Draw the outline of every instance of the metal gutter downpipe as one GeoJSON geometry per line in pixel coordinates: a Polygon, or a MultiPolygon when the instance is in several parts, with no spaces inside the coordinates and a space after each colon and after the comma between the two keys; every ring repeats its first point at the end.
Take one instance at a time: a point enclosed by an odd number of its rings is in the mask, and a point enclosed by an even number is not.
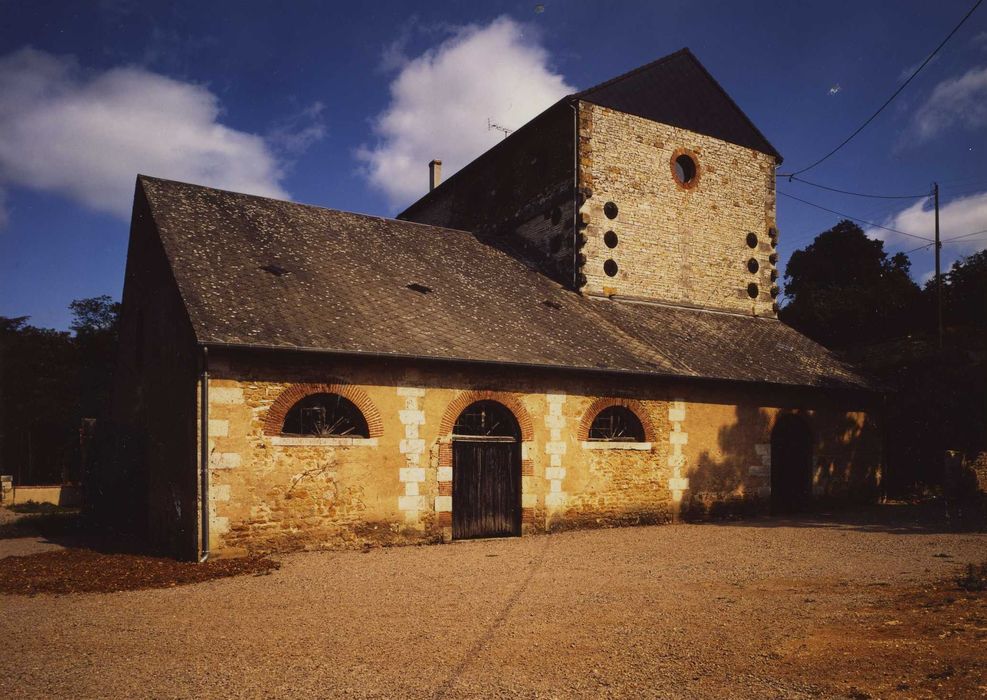
{"type": "Polygon", "coordinates": [[[579,193],[578,188],[579,168],[579,133],[578,100],[569,103],[573,110],[574,121],[573,162],[573,276],[573,290],[579,293],[579,268],[578,264],[579,248],[579,193]]]}
{"type": "Polygon", "coordinates": [[[201,408],[200,412],[201,420],[200,434],[201,444],[200,464],[201,480],[200,488],[201,500],[201,546],[199,562],[203,564],[209,557],[209,416],[209,396],[208,387],[209,379],[208,346],[202,345],[202,369],[200,381],[201,389],[201,408]]]}

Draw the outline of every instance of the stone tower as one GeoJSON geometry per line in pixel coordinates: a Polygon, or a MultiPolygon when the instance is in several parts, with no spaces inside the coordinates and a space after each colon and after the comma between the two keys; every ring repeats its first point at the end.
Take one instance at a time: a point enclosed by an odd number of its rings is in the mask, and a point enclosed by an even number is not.
{"type": "Polygon", "coordinates": [[[775,316],[776,272],[775,169],[782,158],[687,48],[560,101],[406,209],[398,218],[469,230],[585,295],[696,307],[763,316],[775,316]]]}

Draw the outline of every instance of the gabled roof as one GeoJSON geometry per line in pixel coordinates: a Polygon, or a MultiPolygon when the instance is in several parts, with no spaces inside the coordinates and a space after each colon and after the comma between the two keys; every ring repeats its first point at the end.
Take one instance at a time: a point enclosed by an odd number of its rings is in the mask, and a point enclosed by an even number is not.
{"type": "Polygon", "coordinates": [[[587,298],[565,288],[466,232],[315,207],[141,176],[137,180],[149,203],[150,212],[198,341],[203,344],[617,372],[644,375],[827,387],[868,388],[868,381],[823,348],[777,320],[587,298]]]}
{"type": "Polygon", "coordinates": [[[572,97],[591,103],[710,136],[772,155],[781,163],[783,158],[687,47],[676,52],[578,93],[572,97]]]}

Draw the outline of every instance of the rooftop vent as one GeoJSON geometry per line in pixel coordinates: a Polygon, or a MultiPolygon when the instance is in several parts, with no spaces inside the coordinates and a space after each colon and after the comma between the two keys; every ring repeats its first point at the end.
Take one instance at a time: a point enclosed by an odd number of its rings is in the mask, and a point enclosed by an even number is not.
{"type": "Polygon", "coordinates": [[[275,264],[270,264],[259,267],[260,269],[274,275],[279,277],[288,274],[288,270],[285,269],[275,264]]]}
{"type": "Polygon", "coordinates": [[[416,283],[410,283],[405,286],[409,289],[418,292],[422,294],[427,294],[433,291],[430,287],[416,283]]]}

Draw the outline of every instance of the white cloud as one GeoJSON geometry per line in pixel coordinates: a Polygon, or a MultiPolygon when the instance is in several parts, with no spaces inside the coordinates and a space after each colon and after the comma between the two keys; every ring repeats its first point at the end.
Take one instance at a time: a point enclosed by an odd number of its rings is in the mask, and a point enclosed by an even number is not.
{"type": "Polygon", "coordinates": [[[923,105],[918,108],[913,119],[913,129],[919,140],[928,140],[948,129],[958,126],[973,129],[987,126],[987,66],[972,69],[961,76],[947,79],[936,85],[923,105]]]}
{"type": "MultiPolygon", "coordinates": [[[[390,87],[391,103],[374,121],[377,144],[360,148],[356,156],[365,164],[366,175],[372,185],[384,192],[395,207],[406,204],[426,193],[428,176],[427,163],[434,158],[442,159],[446,178],[504,137],[499,131],[487,129],[487,120],[515,130],[566,94],[575,90],[549,67],[549,56],[527,27],[503,16],[484,27],[473,25],[458,29],[451,38],[416,58],[405,61],[390,87]]],[[[392,48],[385,58],[393,65],[401,50],[392,48]]]]}
{"type": "MultiPolygon", "coordinates": [[[[973,195],[952,199],[940,208],[940,236],[945,243],[947,239],[987,229],[987,191],[973,195]]],[[[930,239],[934,238],[934,211],[925,199],[895,214],[881,224],[888,227],[930,239]]],[[[918,240],[880,229],[870,229],[865,233],[872,238],[911,248],[922,244],[918,240]]],[[[965,238],[949,245],[950,250],[967,254],[987,247],[987,235],[965,238]]]]}
{"type": "Polygon", "coordinates": [[[218,98],[204,86],[183,82],[136,67],[122,67],[96,73],[82,70],[74,60],[27,48],[0,58],[0,185],[15,185],[58,193],[97,210],[129,219],[136,174],[141,173],[262,195],[286,198],[279,158],[263,138],[224,126],[219,121],[221,111],[218,98]]]}
{"type": "Polygon", "coordinates": [[[316,142],[324,138],[326,131],[324,117],[325,105],[318,101],[283,119],[268,132],[268,141],[287,155],[297,155],[305,151],[316,142]]]}

